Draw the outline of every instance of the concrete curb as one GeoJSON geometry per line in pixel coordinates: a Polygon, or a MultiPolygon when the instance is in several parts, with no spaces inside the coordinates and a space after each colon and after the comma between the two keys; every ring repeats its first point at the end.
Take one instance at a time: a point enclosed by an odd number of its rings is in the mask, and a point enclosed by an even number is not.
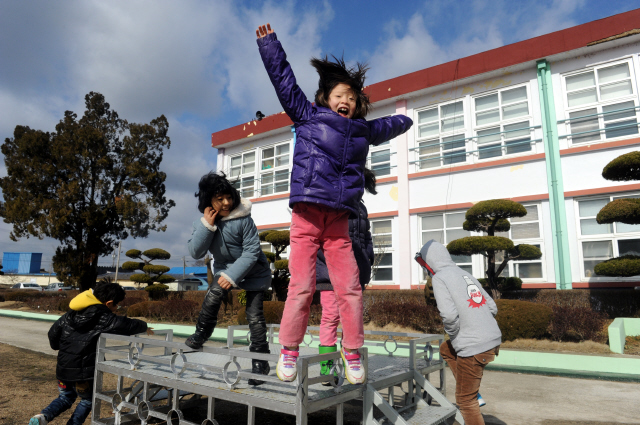
{"type": "MultiPolygon", "coordinates": [[[[496,360],[487,366],[487,370],[502,371],[517,373],[533,374],[614,381],[640,382],[640,356],[618,355],[605,356],[535,352],[501,349],[499,355],[496,360]]],[[[48,321],[52,322],[57,320],[61,315],[25,312],[21,311],[0,309],[0,316],[32,320],[48,321]]],[[[172,329],[175,336],[185,337],[191,335],[195,330],[195,326],[149,323],[149,326],[157,330],[166,329],[172,329]]],[[[223,342],[227,342],[227,328],[217,328],[210,339],[223,342]]],[[[383,354],[387,352],[381,347],[371,347],[369,351],[383,354]]],[[[407,349],[399,349],[393,355],[408,356],[407,349]]],[[[318,345],[317,340],[309,345],[313,347],[318,345]]]]}

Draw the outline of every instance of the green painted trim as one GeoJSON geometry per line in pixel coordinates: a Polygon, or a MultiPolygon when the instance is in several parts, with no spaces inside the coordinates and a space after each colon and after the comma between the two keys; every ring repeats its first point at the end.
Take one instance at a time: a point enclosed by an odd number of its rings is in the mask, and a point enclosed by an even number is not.
{"type": "Polygon", "coordinates": [[[612,324],[608,328],[609,343],[611,351],[620,354],[624,354],[624,348],[627,336],[636,336],[640,335],[640,318],[616,318],[612,324]]]}
{"type": "Polygon", "coordinates": [[[564,195],[563,183],[555,108],[550,68],[549,62],[540,59],[537,63],[537,76],[541,109],[543,136],[549,195],[554,252],[553,252],[556,281],[556,289],[572,289],[571,267],[564,195]]]}

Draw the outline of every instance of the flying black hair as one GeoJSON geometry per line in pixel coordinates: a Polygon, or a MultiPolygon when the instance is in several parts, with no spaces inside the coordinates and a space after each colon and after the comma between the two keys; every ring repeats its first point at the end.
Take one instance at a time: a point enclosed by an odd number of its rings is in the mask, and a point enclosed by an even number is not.
{"type": "Polygon", "coordinates": [[[365,188],[368,192],[374,195],[378,194],[377,193],[376,188],[377,181],[376,183],[376,178],[375,173],[371,170],[367,168],[364,169],[365,188]]]}
{"type": "Polygon", "coordinates": [[[212,198],[219,195],[231,195],[233,203],[231,210],[232,211],[240,205],[240,196],[237,190],[227,178],[224,172],[217,173],[212,171],[200,178],[199,185],[199,191],[195,193],[195,197],[198,198],[198,209],[202,214],[206,208],[212,206],[212,198]]]}
{"type": "Polygon", "coordinates": [[[358,62],[355,67],[348,67],[343,58],[339,58],[332,56],[334,61],[330,61],[326,55],[324,59],[312,58],[310,62],[319,74],[319,78],[318,89],[315,94],[315,104],[321,106],[329,108],[328,102],[330,93],[338,84],[343,83],[349,85],[354,92],[356,99],[356,108],[354,112],[353,119],[364,118],[372,107],[369,98],[363,91],[366,71],[368,70],[368,65],[358,62]]]}
{"type": "Polygon", "coordinates": [[[120,303],[124,299],[126,295],[125,291],[119,284],[115,283],[103,283],[96,286],[93,291],[93,295],[103,304],[109,301],[113,301],[113,304],[116,305],[120,303]]]}

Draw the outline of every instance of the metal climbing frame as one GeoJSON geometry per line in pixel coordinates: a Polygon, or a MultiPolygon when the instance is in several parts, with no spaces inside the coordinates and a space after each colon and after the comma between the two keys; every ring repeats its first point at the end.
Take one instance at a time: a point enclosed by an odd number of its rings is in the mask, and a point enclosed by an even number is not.
{"type": "MultiPolygon", "coordinates": [[[[228,328],[227,348],[204,347],[196,352],[180,342],[173,342],[172,330],[155,332],[165,340],[137,336],[101,335],[98,343],[92,417],[92,424],[122,424],[133,421],[146,425],[150,418],[166,420],[167,424],[194,425],[217,425],[214,415],[216,400],[223,400],[248,406],[248,425],[256,424],[256,407],[295,416],[297,425],[306,425],[308,414],[325,409],[336,409],[336,424],[343,424],[344,403],[362,405],[363,423],[367,425],[381,424],[385,421],[394,424],[441,424],[454,415],[461,421],[456,408],[444,398],[445,385],[444,362],[433,358],[443,340],[443,335],[365,331],[365,346],[360,350],[367,373],[367,384],[353,385],[344,380],[339,352],[320,355],[312,346],[318,337],[312,333],[320,328],[309,327],[297,361],[298,375],[296,381],[289,383],[281,382],[274,373],[278,354],[250,353],[247,346],[248,326],[232,326],[228,328]],[[186,421],[182,411],[195,404],[207,404],[207,415],[197,422],[186,421]],[[266,376],[251,373],[251,359],[270,361],[272,372],[266,376]],[[332,376],[321,375],[319,361],[334,360],[334,370],[339,376],[336,383],[332,376]],[[113,414],[101,418],[101,402],[110,403],[113,414]],[[106,388],[105,375],[115,376],[115,388],[106,388]],[[266,381],[261,386],[249,386],[246,381],[251,378],[266,381]],[[428,380],[431,373],[438,373],[438,389],[428,380]],[[386,398],[381,391],[386,389],[386,398]]],[[[268,334],[271,352],[278,353],[277,334],[278,325],[269,325],[268,334]]]]}

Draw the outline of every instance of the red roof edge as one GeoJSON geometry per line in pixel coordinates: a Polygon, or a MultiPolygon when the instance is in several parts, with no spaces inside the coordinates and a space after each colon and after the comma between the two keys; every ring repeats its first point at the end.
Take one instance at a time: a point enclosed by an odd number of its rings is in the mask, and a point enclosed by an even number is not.
{"type": "MultiPolygon", "coordinates": [[[[549,56],[585,47],[590,43],[640,27],[640,8],[630,11],[508,45],[407,74],[367,86],[365,90],[373,103],[408,94],[416,91],[530,61],[539,60],[549,56]]],[[[292,122],[284,112],[264,117],[261,121],[253,121],[212,133],[211,146],[215,147],[237,140],[292,125],[292,122]]]]}

